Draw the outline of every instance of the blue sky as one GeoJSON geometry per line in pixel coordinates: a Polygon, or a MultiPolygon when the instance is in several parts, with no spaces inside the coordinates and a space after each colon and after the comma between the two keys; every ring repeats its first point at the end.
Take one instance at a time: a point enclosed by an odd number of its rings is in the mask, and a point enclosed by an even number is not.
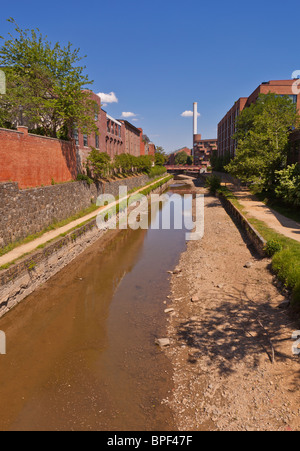
{"type": "Polygon", "coordinates": [[[261,82],[273,79],[290,79],[293,71],[300,69],[298,42],[298,12],[294,1],[233,1],[157,0],[145,1],[139,0],[87,1],[53,0],[49,2],[15,0],[14,2],[1,2],[0,35],[6,37],[13,27],[5,20],[12,16],[22,28],[37,28],[53,42],[70,43],[81,49],[81,55],[87,55],[85,62],[89,76],[94,82],[92,89],[97,93],[114,93],[119,102],[108,103],[104,110],[117,119],[124,113],[132,113],[136,116],[126,116],[128,120],[138,127],[142,127],[154,144],[163,146],[168,153],[183,146],[192,146],[192,118],[180,116],[185,110],[192,110],[193,102],[198,102],[198,109],[201,115],[198,121],[198,131],[205,138],[215,138],[217,134],[217,123],[239,97],[250,95],[261,82]]]}

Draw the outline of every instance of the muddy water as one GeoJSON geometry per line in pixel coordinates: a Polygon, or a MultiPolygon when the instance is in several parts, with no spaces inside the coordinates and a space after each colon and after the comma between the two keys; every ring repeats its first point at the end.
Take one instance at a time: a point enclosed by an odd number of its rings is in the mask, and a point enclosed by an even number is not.
{"type": "MultiPolygon", "coordinates": [[[[7,356],[0,356],[0,430],[157,430],[162,431],[175,429],[171,413],[161,401],[172,391],[172,375],[170,366],[162,351],[153,343],[156,337],[164,336],[166,327],[165,300],[170,289],[167,271],[175,267],[181,253],[186,247],[184,230],[157,230],[153,228],[148,230],[127,230],[107,233],[108,244],[103,248],[103,240],[89,248],[67,267],[0,320],[0,327],[7,335],[7,356]]],[[[153,221],[157,226],[166,204],[153,221]]],[[[182,206],[177,202],[175,210],[182,206]]]]}

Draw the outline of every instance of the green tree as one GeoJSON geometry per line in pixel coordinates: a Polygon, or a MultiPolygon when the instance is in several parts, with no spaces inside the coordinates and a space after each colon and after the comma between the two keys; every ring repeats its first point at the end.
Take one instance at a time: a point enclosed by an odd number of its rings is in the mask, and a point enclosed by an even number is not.
{"type": "Polygon", "coordinates": [[[299,207],[300,205],[300,164],[289,165],[288,167],[280,171],[276,171],[276,183],[275,192],[277,197],[282,200],[286,203],[292,206],[299,207]]]}
{"type": "Polygon", "coordinates": [[[187,164],[191,166],[192,164],[193,166],[194,160],[193,162],[193,157],[192,156],[188,156],[187,159],[187,164]]]}
{"type": "Polygon", "coordinates": [[[90,98],[90,92],[84,88],[92,83],[84,73],[85,67],[77,64],[83,59],[79,56],[79,49],[73,49],[72,44],[62,47],[58,42],[53,45],[45,38],[41,34],[39,30],[21,30],[12,18],[8,20],[14,27],[15,36],[9,34],[8,39],[0,38],[5,42],[0,49],[0,64],[6,75],[7,85],[6,94],[0,97],[0,125],[10,124],[14,125],[23,121],[25,125],[41,134],[52,137],[63,136],[71,136],[72,130],[76,126],[86,133],[96,132],[95,115],[98,110],[97,103],[90,98]]]}
{"type": "Polygon", "coordinates": [[[291,129],[297,125],[299,118],[295,106],[288,97],[284,97],[271,93],[260,95],[256,103],[243,110],[237,121],[237,130],[234,137],[237,141],[237,146],[236,157],[225,167],[231,174],[245,182],[255,184],[258,190],[274,190],[275,178],[275,172],[282,169],[286,166],[287,158],[287,148],[289,136],[291,129]]]}
{"type": "Polygon", "coordinates": [[[166,154],[166,153],[163,148],[159,146],[160,147],[156,147],[155,156],[155,165],[158,166],[162,166],[167,162],[168,158],[166,154]]]}
{"type": "Polygon", "coordinates": [[[96,149],[92,147],[92,149],[87,159],[87,172],[92,176],[95,181],[99,181],[104,178],[108,175],[111,168],[111,160],[109,156],[106,152],[100,152],[96,149]]]}
{"type": "Polygon", "coordinates": [[[178,153],[177,154],[175,157],[175,164],[178,165],[183,165],[187,164],[188,154],[187,156],[186,152],[183,151],[178,153]]]}

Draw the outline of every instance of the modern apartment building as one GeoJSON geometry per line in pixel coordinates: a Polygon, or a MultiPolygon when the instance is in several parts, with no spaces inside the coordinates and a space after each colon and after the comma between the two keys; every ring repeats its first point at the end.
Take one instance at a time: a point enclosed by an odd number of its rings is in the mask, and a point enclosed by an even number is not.
{"type": "Polygon", "coordinates": [[[259,94],[263,94],[274,93],[282,96],[286,96],[290,98],[296,106],[299,111],[300,109],[300,95],[294,95],[292,88],[294,80],[290,80],[273,80],[260,84],[249,97],[243,97],[239,98],[218,124],[218,138],[217,142],[218,146],[218,156],[223,157],[227,155],[234,157],[236,151],[237,143],[233,138],[233,136],[236,130],[236,120],[242,110],[247,107],[256,102],[259,94]]]}
{"type": "Polygon", "coordinates": [[[198,165],[209,166],[210,164],[210,159],[212,155],[213,151],[217,150],[217,139],[202,139],[201,134],[196,134],[198,135],[194,135],[193,152],[194,165],[198,165]]]}

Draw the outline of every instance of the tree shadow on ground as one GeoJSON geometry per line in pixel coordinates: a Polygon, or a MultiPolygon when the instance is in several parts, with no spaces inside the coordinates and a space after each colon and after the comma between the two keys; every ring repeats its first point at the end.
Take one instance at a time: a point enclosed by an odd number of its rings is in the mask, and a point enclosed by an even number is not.
{"type": "MultiPolygon", "coordinates": [[[[295,325],[291,326],[292,319],[288,310],[282,310],[275,306],[270,304],[268,297],[256,300],[245,291],[236,290],[222,294],[223,300],[217,305],[213,302],[210,309],[202,309],[199,301],[199,312],[197,317],[193,317],[187,321],[180,323],[177,329],[177,337],[181,345],[185,345],[190,348],[189,363],[194,364],[204,357],[207,366],[217,367],[220,374],[230,374],[236,371],[236,363],[243,362],[248,368],[257,368],[263,356],[267,357],[271,363],[282,362],[288,362],[296,359],[291,352],[292,343],[290,330],[300,329],[300,322],[294,321],[295,325]],[[288,347],[283,343],[289,341],[288,347]]],[[[300,371],[298,377],[298,384],[300,379],[300,371]]]]}

